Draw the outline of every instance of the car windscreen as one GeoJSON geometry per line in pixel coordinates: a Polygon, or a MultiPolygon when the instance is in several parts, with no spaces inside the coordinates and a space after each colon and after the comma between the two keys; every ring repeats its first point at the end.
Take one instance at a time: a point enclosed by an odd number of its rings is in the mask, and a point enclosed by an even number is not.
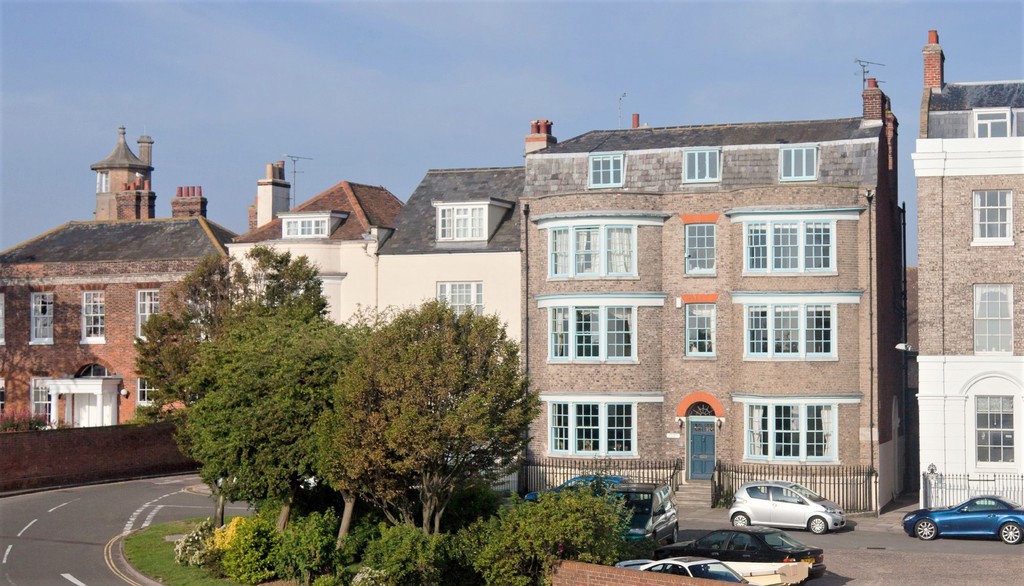
{"type": "Polygon", "coordinates": [[[819,495],[813,491],[802,486],[797,484],[790,485],[788,488],[793,491],[812,501],[819,502],[826,500],[825,498],[819,495]]]}
{"type": "Polygon", "coordinates": [[[714,580],[723,582],[742,583],[743,578],[720,562],[710,562],[708,563],[694,563],[687,566],[692,577],[714,580]]]}
{"type": "Polygon", "coordinates": [[[766,543],[774,548],[795,549],[803,549],[808,547],[806,545],[784,532],[771,532],[763,534],[763,537],[766,543]]]}
{"type": "Polygon", "coordinates": [[[617,495],[624,500],[626,506],[636,515],[650,515],[652,511],[653,493],[631,492],[624,492],[617,495]]]}

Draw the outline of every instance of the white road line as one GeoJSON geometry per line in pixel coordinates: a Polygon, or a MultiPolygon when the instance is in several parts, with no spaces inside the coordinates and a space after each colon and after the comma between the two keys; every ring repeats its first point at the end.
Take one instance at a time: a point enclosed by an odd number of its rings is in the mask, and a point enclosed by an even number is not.
{"type": "Polygon", "coordinates": [[[17,537],[21,537],[24,532],[39,519],[34,519],[26,525],[17,535],[17,537]]]}
{"type": "Polygon", "coordinates": [[[8,556],[13,546],[13,544],[9,545],[8,545],[4,553],[3,559],[0,563],[5,564],[7,563],[8,556]]]}
{"type": "Polygon", "coordinates": [[[163,508],[163,505],[159,505],[154,507],[145,520],[140,528],[145,528],[149,526],[153,520],[155,516],[159,511],[159,510],[163,508]]]}
{"type": "Polygon", "coordinates": [[[79,499],[74,499],[70,501],[68,501],[52,508],[46,512],[51,513],[56,510],[79,499]]]}
{"type": "MultiPolygon", "coordinates": [[[[158,501],[165,498],[185,491],[184,489],[173,492],[165,494],[146,503],[141,506],[131,514],[124,527],[122,534],[126,534],[130,533],[136,521],[146,508],[151,506],[158,501]]],[[[146,522],[147,526],[155,512],[154,511],[146,522]]]]}
{"type": "Polygon", "coordinates": [[[64,573],[66,574],[61,574],[61,576],[70,582],[76,585],[77,586],[86,586],[85,584],[80,581],[76,579],[70,574],[64,573]]]}

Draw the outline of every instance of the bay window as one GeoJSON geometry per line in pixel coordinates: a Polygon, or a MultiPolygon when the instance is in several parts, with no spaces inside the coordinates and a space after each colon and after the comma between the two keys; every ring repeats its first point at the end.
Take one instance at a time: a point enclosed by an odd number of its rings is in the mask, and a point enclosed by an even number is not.
{"type": "Polygon", "coordinates": [[[745,431],[744,458],[753,460],[806,461],[838,461],[838,455],[836,446],[837,404],[826,399],[813,398],[797,399],[751,399],[745,406],[745,431]]]}

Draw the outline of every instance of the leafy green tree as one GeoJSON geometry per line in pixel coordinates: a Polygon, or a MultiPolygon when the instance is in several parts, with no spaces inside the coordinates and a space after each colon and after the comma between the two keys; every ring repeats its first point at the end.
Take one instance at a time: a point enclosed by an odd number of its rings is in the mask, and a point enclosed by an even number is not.
{"type": "Polygon", "coordinates": [[[152,405],[139,409],[142,419],[176,419],[200,398],[201,390],[186,384],[200,345],[218,339],[228,326],[250,314],[263,314],[284,311],[305,319],[324,316],[327,303],[322,294],[322,285],[315,266],[305,257],[294,258],[287,252],[280,253],[268,247],[256,246],[240,261],[224,256],[211,256],[202,260],[194,270],[172,289],[167,299],[161,300],[161,311],[147,320],[142,329],[142,337],[136,340],[136,371],[154,386],[152,405]]]}
{"type": "Polygon", "coordinates": [[[189,410],[180,434],[188,454],[201,463],[200,477],[213,487],[222,478],[221,492],[227,499],[254,502],[270,499],[282,504],[277,526],[280,531],[285,528],[297,492],[303,484],[317,475],[315,434],[311,433],[322,413],[330,409],[332,389],[355,350],[346,328],[319,317],[311,319],[299,312],[278,311],[271,313],[252,313],[231,323],[217,339],[203,343],[188,376],[187,385],[202,396],[189,410]]]}
{"type": "Polygon", "coordinates": [[[521,501],[514,506],[502,510],[498,517],[490,519],[486,531],[477,526],[469,529],[486,536],[475,556],[474,566],[488,584],[494,586],[530,586],[544,584],[559,560],[572,560],[605,565],[615,563],[627,545],[624,537],[631,513],[621,500],[593,494],[589,491],[563,491],[542,494],[536,503],[521,501]]]}
{"type": "Polygon", "coordinates": [[[344,374],[335,396],[333,411],[327,414],[321,424],[322,473],[340,492],[356,493],[381,508],[392,523],[417,524],[416,511],[421,510],[420,523],[425,534],[439,533],[441,518],[456,488],[481,479],[492,479],[511,469],[528,440],[528,426],[538,413],[539,398],[531,392],[520,368],[518,344],[508,338],[499,318],[466,312],[458,316],[448,304],[430,300],[419,307],[399,312],[392,320],[373,329],[344,374]]]}

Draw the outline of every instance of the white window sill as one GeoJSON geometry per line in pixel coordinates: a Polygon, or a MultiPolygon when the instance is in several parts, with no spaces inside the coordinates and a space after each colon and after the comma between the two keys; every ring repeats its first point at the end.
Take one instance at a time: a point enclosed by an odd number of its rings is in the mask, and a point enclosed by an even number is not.
{"type": "Polygon", "coordinates": [[[757,356],[745,355],[742,360],[752,362],[839,362],[838,356],[797,355],[793,356],[785,355],[786,356],[774,355],[757,356]]]}
{"type": "Polygon", "coordinates": [[[88,338],[80,340],[80,345],[95,345],[106,344],[105,338],[88,338]]]}
{"type": "Polygon", "coordinates": [[[683,359],[690,360],[705,360],[705,361],[718,359],[716,354],[685,354],[683,359]]]}
{"type": "Polygon", "coordinates": [[[811,277],[834,276],[838,276],[838,271],[833,270],[759,270],[753,271],[744,269],[741,274],[742,277],[811,277]]]}
{"type": "Polygon", "coordinates": [[[971,243],[971,247],[1013,247],[1015,244],[1014,240],[1010,239],[993,238],[981,239],[975,238],[971,243]]]}
{"type": "Polygon", "coordinates": [[[30,346],[43,345],[53,345],[54,343],[53,339],[37,339],[33,340],[30,340],[29,343],[30,346]]]}
{"type": "Polygon", "coordinates": [[[549,359],[545,362],[550,365],[636,365],[640,363],[638,359],[607,359],[603,360],[597,359],[549,359]]]}
{"type": "Polygon", "coordinates": [[[780,177],[779,181],[783,183],[802,182],[812,182],[817,180],[816,175],[811,177],[780,177]]]}

